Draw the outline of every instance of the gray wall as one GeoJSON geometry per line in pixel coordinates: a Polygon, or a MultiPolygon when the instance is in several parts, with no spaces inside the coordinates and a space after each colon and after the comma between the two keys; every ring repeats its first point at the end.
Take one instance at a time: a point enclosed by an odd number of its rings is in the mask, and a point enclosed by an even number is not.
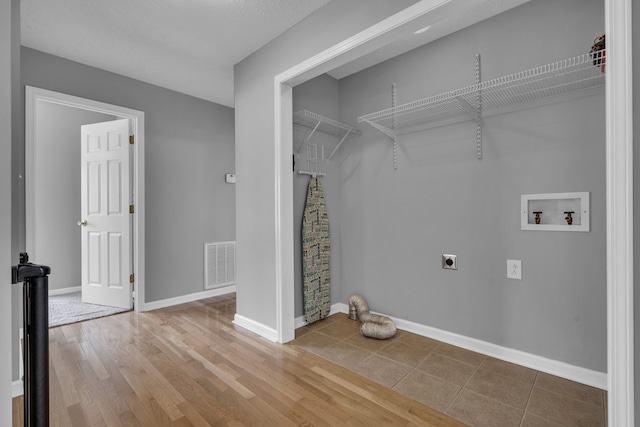
{"type": "MultiPolygon", "coordinates": [[[[341,150],[337,151],[331,160],[322,161],[321,147],[324,147],[324,155],[326,159],[338,144],[340,139],[326,133],[318,132],[311,134],[312,130],[304,127],[294,126],[293,133],[293,151],[296,156],[296,170],[310,170],[307,166],[307,140],[310,135],[309,143],[318,145],[318,169],[326,173],[326,177],[320,178],[325,198],[330,225],[331,251],[330,261],[331,269],[331,304],[342,302],[340,277],[341,243],[339,210],[340,194],[340,174],[341,150]]],[[[338,120],[339,89],[337,80],[325,74],[293,88],[293,112],[307,110],[334,120],[338,120]]],[[[294,174],[293,182],[294,190],[294,251],[295,273],[294,277],[295,305],[295,317],[304,315],[301,248],[301,237],[302,219],[306,198],[306,192],[310,176],[294,174]]]]}
{"type": "MultiPolygon", "coordinates": [[[[342,301],[352,292],[361,292],[373,310],[422,324],[605,373],[607,368],[605,171],[605,101],[603,88],[585,97],[484,119],[484,157],[479,162],[475,155],[475,127],[473,123],[442,127],[401,137],[398,170],[392,168],[392,146],[387,137],[370,127],[362,126],[363,134],[350,147],[354,151],[344,163],[340,217],[342,232],[342,301]],[[591,229],[590,233],[520,231],[520,194],[569,192],[588,191],[591,196],[591,229]],[[506,279],[506,259],[523,260],[523,281],[506,279]],[[459,271],[444,271],[440,266],[442,253],[458,254],[459,271]]],[[[356,122],[357,116],[390,107],[392,82],[398,85],[399,104],[474,84],[475,53],[481,53],[483,81],[588,52],[594,38],[604,32],[602,0],[539,0],[524,5],[438,41],[340,81],[340,121],[356,122]]]]}
{"type": "Polygon", "coordinates": [[[22,84],[34,86],[139,110],[145,113],[146,279],[146,303],[197,292],[203,291],[203,243],[213,241],[235,240],[234,186],[224,183],[225,172],[234,172],[234,120],[233,109],[50,55],[27,48],[22,48],[22,84]]]}
{"type": "MultiPolygon", "coordinates": [[[[21,76],[22,84],[51,90],[143,111],[145,115],[145,142],[146,264],[146,303],[203,291],[203,243],[208,242],[235,240],[235,187],[224,182],[225,172],[234,172],[234,111],[230,108],[23,47],[22,51],[21,76]]],[[[19,170],[14,172],[13,188],[22,187],[16,175],[24,173],[24,140],[14,139],[15,161],[19,170]]],[[[14,290],[13,330],[16,335],[21,323],[20,294],[14,290]]],[[[24,217],[17,215],[20,219],[18,241],[24,242],[24,217]]],[[[24,212],[24,197],[11,207],[18,212],[24,212]]],[[[14,353],[14,379],[18,374],[15,348],[14,353]]],[[[15,111],[25,111],[23,105],[15,111]]],[[[37,262],[49,263],[44,259],[37,262]]]]}
{"type": "Polygon", "coordinates": [[[236,157],[238,181],[236,192],[237,250],[238,260],[237,313],[255,322],[276,329],[276,261],[274,253],[275,243],[275,173],[273,161],[274,155],[274,76],[327,48],[336,44],[415,2],[414,0],[391,1],[381,0],[333,0],[315,13],[236,65],[234,70],[236,135],[236,157]]]}
{"type": "Polygon", "coordinates": [[[33,184],[37,189],[38,199],[35,203],[47,209],[35,209],[34,216],[35,228],[38,232],[34,236],[35,246],[30,256],[55,267],[49,279],[49,290],[81,286],[81,256],[80,231],[77,222],[80,218],[80,125],[115,120],[113,116],[70,107],[39,100],[37,108],[36,134],[38,139],[36,145],[34,169],[37,173],[33,184]]]}
{"type": "MultiPolygon", "coordinates": [[[[19,120],[16,113],[19,103],[19,25],[20,21],[19,8],[19,0],[0,2],[0,197],[4,202],[0,204],[0,264],[5,270],[18,258],[11,256],[14,248],[12,241],[12,213],[11,208],[13,204],[11,183],[12,171],[12,151],[11,142],[17,135],[19,120]]],[[[12,420],[11,401],[12,392],[11,383],[12,379],[11,362],[12,358],[11,345],[7,345],[12,339],[11,297],[12,289],[7,269],[7,274],[1,276],[0,287],[0,339],[3,343],[0,352],[0,425],[11,425],[12,420]]]]}

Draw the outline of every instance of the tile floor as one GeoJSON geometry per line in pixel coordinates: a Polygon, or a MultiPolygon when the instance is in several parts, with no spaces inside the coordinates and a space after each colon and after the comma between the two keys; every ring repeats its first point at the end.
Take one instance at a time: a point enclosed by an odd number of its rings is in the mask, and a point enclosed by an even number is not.
{"type": "Polygon", "coordinates": [[[471,426],[484,427],[513,426],[517,427],[606,426],[606,392],[597,389],[480,354],[408,332],[400,331],[390,340],[378,340],[363,337],[359,332],[360,322],[350,320],[346,314],[339,313],[308,326],[297,329],[293,344],[319,355],[457,419],[471,426]]]}

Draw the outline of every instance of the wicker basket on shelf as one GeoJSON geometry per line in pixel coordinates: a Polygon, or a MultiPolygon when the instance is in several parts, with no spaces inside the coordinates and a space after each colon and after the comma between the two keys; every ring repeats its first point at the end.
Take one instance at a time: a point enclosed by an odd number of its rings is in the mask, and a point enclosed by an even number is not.
{"type": "Polygon", "coordinates": [[[602,73],[606,72],[605,71],[606,52],[605,47],[605,35],[603,34],[595,39],[592,48],[591,46],[590,54],[592,58],[593,64],[595,66],[599,66],[602,73]]]}

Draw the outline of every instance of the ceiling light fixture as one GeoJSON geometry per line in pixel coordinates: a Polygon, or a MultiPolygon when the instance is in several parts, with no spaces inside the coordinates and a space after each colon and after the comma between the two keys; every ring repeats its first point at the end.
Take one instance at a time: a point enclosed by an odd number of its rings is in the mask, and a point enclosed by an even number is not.
{"type": "Polygon", "coordinates": [[[432,25],[428,25],[428,26],[422,28],[414,32],[415,35],[421,34],[427,31],[431,28],[432,25]]]}

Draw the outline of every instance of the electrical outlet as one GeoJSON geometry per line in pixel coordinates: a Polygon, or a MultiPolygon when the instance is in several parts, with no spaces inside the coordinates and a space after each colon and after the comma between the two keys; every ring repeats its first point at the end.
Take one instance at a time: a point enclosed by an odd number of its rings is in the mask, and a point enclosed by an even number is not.
{"type": "Polygon", "coordinates": [[[457,264],[457,256],[452,254],[442,254],[442,267],[443,269],[456,270],[458,269],[457,264]]]}
{"type": "Polygon", "coordinates": [[[507,278],[519,280],[522,280],[522,264],[521,260],[507,260],[507,278]]]}

